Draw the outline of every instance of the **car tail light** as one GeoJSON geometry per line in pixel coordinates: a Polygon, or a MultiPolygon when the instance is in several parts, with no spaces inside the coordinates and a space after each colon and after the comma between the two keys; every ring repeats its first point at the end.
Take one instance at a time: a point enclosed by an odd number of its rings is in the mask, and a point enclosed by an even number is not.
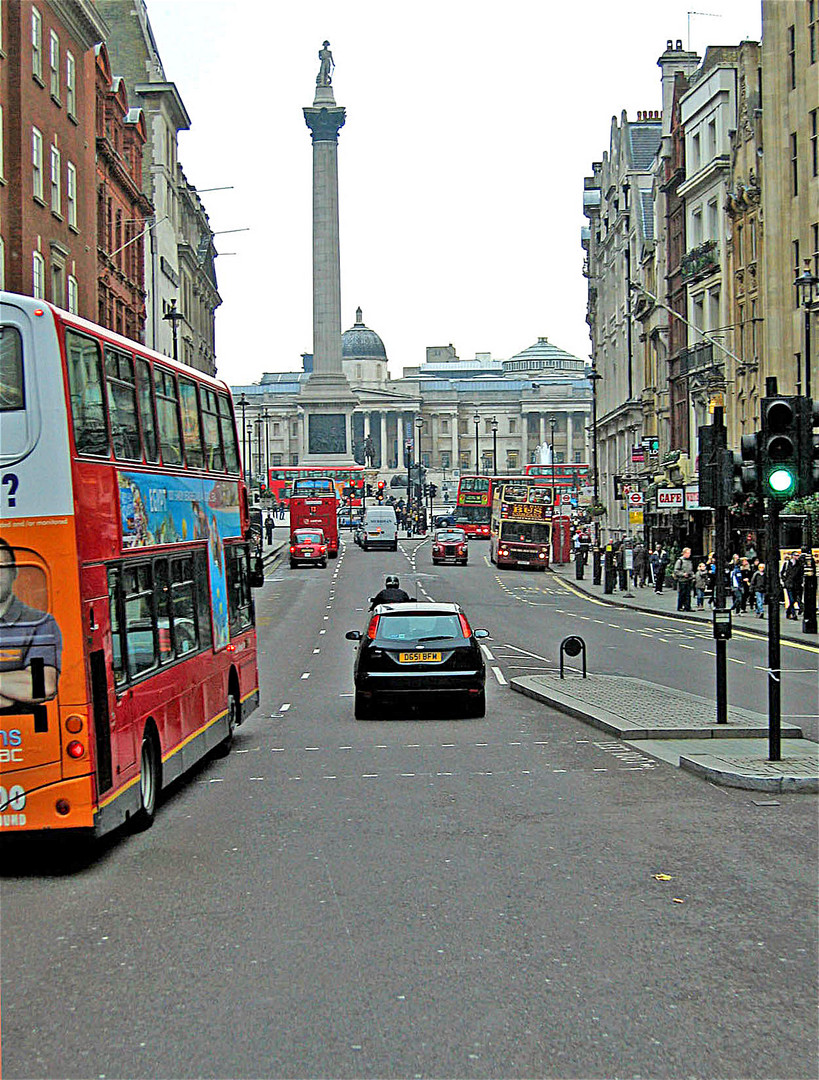
{"type": "Polygon", "coordinates": [[[462,612],[458,616],[464,638],[470,638],[472,635],[471,627],[466,617],[462,612]]]}
{"type": "Polygon", "coordinates": [[[375,639],[380,618],[380,616],[373,616],[367,630],[367,637],[372,640],[375,639]]]}

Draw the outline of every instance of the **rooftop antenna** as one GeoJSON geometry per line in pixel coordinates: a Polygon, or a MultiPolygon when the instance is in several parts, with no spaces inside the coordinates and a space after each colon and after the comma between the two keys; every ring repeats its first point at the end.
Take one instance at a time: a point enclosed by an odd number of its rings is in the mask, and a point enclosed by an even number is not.
{"type": "Polygon", "coordinates": [[[698,16],[721,18],[722,16],[717,13],[708,13],[696,11],[687,11],[687,34],[688,38],[687,43],[687,51],[691,52],[691,15],[698,16]]]}

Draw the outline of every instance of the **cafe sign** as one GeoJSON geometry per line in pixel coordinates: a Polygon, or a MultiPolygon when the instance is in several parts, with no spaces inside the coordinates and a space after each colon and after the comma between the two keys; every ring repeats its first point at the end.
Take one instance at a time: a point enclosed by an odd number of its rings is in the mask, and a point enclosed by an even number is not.
{"type": "Polygon", "coordinates": [[[658,488],[656,493],[657,507],[657,511],[664,510],[675,511],[684,509],[684,488],[658,488]]]}

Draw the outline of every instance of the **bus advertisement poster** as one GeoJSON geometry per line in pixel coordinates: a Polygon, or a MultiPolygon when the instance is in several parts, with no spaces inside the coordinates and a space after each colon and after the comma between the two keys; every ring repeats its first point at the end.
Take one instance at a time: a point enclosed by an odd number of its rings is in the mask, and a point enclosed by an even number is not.
{"type": "Polygon", "coordinates": [[[214,642],[216,648],[225,647],[229,641],[226,570],[224,552],[224,539],[241,537],[238,482],[223,480],[211,480],[207,478],[124,472],[118,470],[118,482],[123,549],[143,548],[163,544],[207,540],[213,616],[214,642]]]}
{"type": "Polygon", "coordinates": [[[526,521],[549,522],[552,517],[551,507],[543,504],[517,503],[501,503],[501,520],[528,522],[526,521]]]}

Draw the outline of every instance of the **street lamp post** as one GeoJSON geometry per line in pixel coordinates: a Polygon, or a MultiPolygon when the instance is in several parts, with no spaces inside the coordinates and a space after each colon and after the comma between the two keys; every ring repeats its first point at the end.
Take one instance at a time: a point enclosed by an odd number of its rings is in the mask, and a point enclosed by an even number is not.
{"type": "Polygon", "coordinates": [[[246,444],[248,452],[247,468],[246,473],[246,480],[249,493],[252,493],[253,471],[252,463],[253,445],[252,441],[253,437],[253,429],[252,422],[248,422],[245,431],[246,444]]]}
{"type": "MultiPolygon", "coordinates": [[[[819,278],[811,273],[809,260],[806,259],[803,272],[794,282],[797,292],[797,303],[804,309],[805,317],[804,322],[805,396],[811,399],[811,329],[810,320],[819,300],[819,278]]],[[[802,558],[808,560],[803,580],[802,629],[804,633],[817,633],[817,582],[816,569],[811,553],[810,518],[806,515],[803,526],[802,548],[808,554],[802,558]]],[[[797,371],[797,394],[801,394],[799,371],[797,371]]]]}
{"type": "Polygon", "coordinates": [[[491,427],[493,439],[493,474],[498,476],[497,445],[497,436],[499,424],[496,416],[493,416],[491,420],[491,427]]]}
{"type": "Polygon", "coordinates": [[[587,373],[587,377],[592,385],[592,443],[594,530],[593,569],[593,583],[598,586],[601,581],[600,522],[597,510],[600,504],[599,487],[597,426],[597,383],[602,377],[596,368],[593,356],[591,368],[587,373]]]}
{"type": "Polygon", "coordinates": [[[247,450],[246,427],[246,412],[247,400],[246,396],[243,392],[239,398],[238,402],[242,411],[242,447],[243,477],[247,485],[247,450]]]}
{"type": "Polygon", "coordinates": [[[178,324],[180,320],[184,318],[183,314],[177,310],[177,298],[170,299],[170,305],[168,311],[162,316],[163,320],[171,322],[172,326],[173,356],[174,361],[178,361],[178,324]]]}
{"type": "Polygon", "coordinates": [[[264,406],[261,413],[264,426],[265,436],[265,486],[269,494],[270,463],[269,444],[269,415],[267,407],[264,406]]]}
{"type": "MultiPolygon", "coordinates": [[[[805,370],[805,396],[811,398],[811,332],[810,319],[819,298],[819,278],[812,274],[810,270],[810,262],[806,258],[803,273],[796,278],[794,284],[797,291],[797,302],[804,310],[805,341],[804,348],[805,370]]],[[[801,394],[801,374],[798,366],[796,388],[797,394],[801,394]]]]}
{"type": "Polygon", "coordinates": [[[415,420],[417,448],[416,449],[416,463],[417,467],[416,480],[417,485],[416,492],[416,501],[419,513],[423,504],[422,493],[421,468],[421,435],[424,425],[424,421],[421,416],[417,416],[415,420]]]}
{"type": "Polygon", "coordinates": [[[479,444],[479,433],[480,415],[476,409],[473,419],[475,427],[476,460],[476,467],[475,469],[476,473],[480,473],[479,444]]]}
{"type": "Polygon", "coordinates": [[[555,462],[554,439],[555,429],[557,425],[557,419],[551,416],[548,421],[550,428],[550,433],[551,441],[550,445],[551,475],[552,514],[555,514],[557,508],[555,494],[555,462]]]}

